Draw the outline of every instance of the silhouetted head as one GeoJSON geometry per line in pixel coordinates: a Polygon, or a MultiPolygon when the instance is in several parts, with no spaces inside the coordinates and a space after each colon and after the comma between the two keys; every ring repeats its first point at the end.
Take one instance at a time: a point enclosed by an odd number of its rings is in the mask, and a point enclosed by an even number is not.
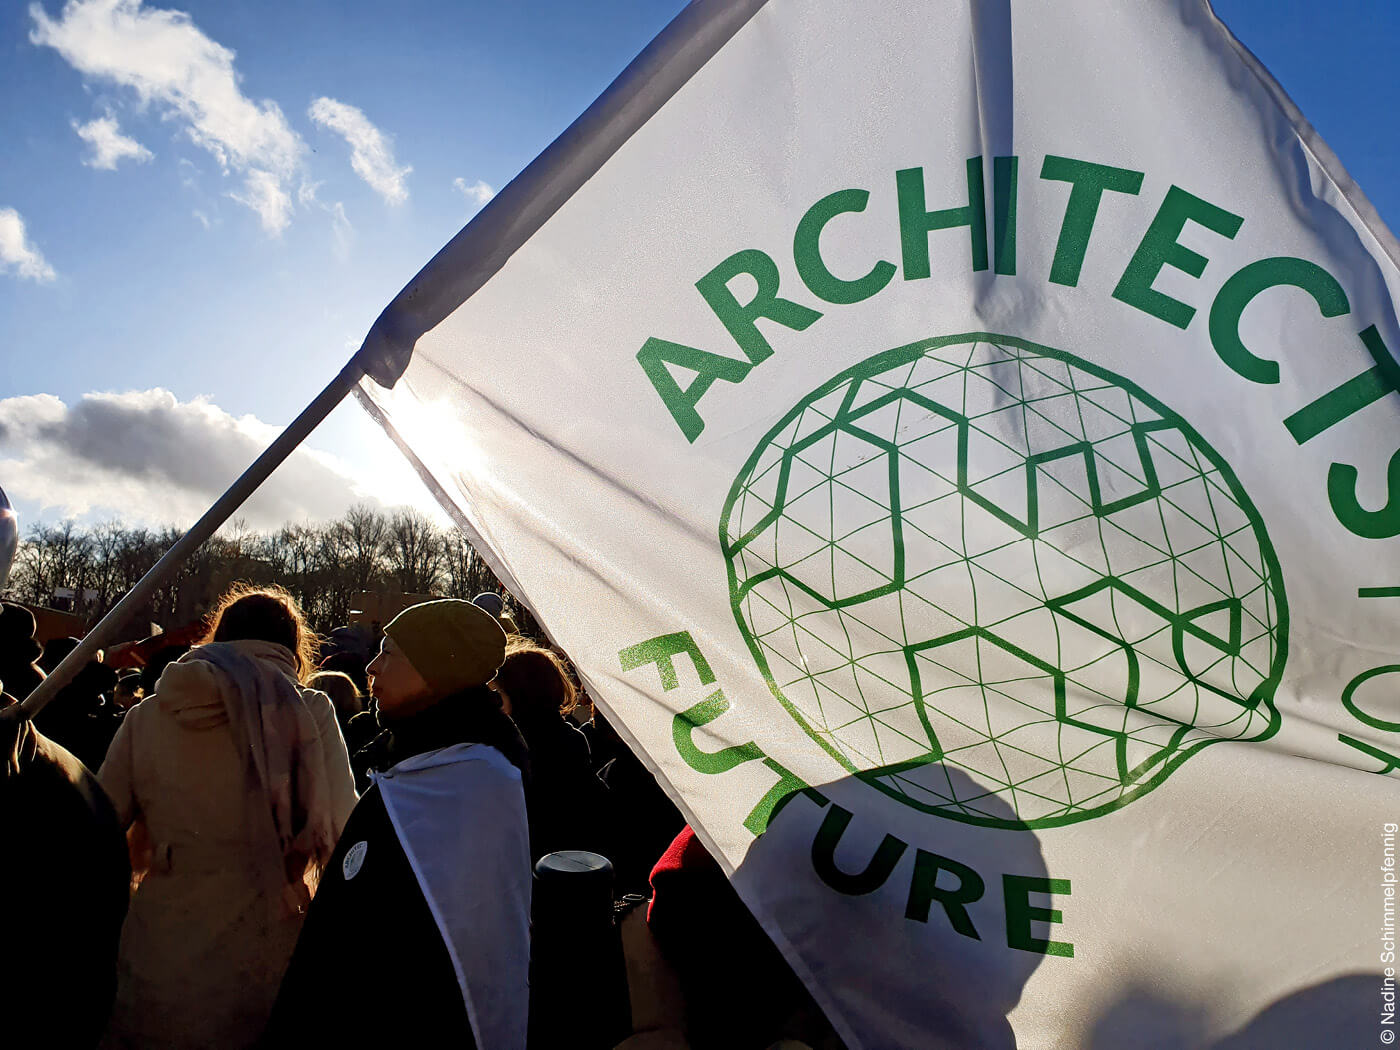
{"type": "Polygon", "coordinates": [[[319,670],[308,679],[306,684],[311,688],[325,693],[331,700],[338,718],[342,723],[363,709],[363,696],[354,680],[348,674],[333,670],[319,670]]]}
{"type": "Polygon", "coordinates": [[[530,642],[513,640],[507,650],[505,660],[491,686],[501,695],[504,708],[517,723],[537,721],[566,714],[574,708],[577,694],[563,660],[555,653],[530,642]]]}
{"type": "Polygon", "coordinates": [[[380,720],[405,717],[423,710],[456,693],[481,688],[494,677],[503,658],[507,636],[492,615],[465,600],[443,599],[422,603],[406,609],[385,626],[381,650],[368,667],[372,692],[377,700],[380,720]]]}
{"type": "Polygon", "coordinates": [[[298,678],[304,680],[314,668],[318,639],[308,626],[298,603],[289,592],[278,586],[255,586],[248,584],[237,584],[223,596],[209,616],[210,630],[203,642],[228,642],[242,640],[259,640],[279,644],[290,650],[296,659],[298,678]]]}

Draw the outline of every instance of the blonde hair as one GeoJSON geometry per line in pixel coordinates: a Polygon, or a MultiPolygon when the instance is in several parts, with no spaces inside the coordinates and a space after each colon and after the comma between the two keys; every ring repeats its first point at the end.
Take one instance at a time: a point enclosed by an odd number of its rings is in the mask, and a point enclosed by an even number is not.
{"type": "Polygon", "coordinates": [[[326,693],[330,698],[338,717],[347,718],[363,710],[363,695],[352,677],[341,671],[328,670],[314,672],[307,680],[305,684],[311,688],[326,693]]]}
{"type": "Polygon", "coordinates": [[[256,639],[281,644],[292,652],[297,664],[297,679],[303,683],[315,671],[315,661],[321,640],[309,627],[298,602],[290,592],[278,585],[256,585],[245,581],[235,584],[223,595],[207,618],[210,629],[200,643],[256,639]]]}

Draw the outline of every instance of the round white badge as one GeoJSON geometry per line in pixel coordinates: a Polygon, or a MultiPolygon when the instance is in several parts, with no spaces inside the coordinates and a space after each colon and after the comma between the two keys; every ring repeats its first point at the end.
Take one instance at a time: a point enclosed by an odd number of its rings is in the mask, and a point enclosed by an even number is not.
{"type": "Polygon", "coordinates": [[[352,845],[344,857],[342,867],[343,875],[346,880],[354,879],[361,869],[367,852],[368,842],[363,840],[352,845]]]}

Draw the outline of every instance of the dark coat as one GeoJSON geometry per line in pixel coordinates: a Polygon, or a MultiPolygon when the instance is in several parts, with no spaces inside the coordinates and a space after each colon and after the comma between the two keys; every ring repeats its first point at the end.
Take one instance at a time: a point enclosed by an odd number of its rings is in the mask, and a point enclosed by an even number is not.
{"type": "Polygon", "coordinates": [[[686,825],[684,817],[640,760],[624,744],[598,775],[608,787],[611,803],[611,836],[613,853],[609,855],[615,866],[617,893],[648,895],[648,878],[657,860],[686,825]]]}
{"type": "MultiPolygon", "coordinates": [[[[528,748],[517,727],[502,710],[494,694],[484,686],[442,699],[427,710],[404,719],[383,721],[377,707],[374,714],[380,731],[367,745],[351,752],[352,769],[358,777],[363,769],[367,784],[369,770],[382,771],[409,757],[461,742],[479,742],[495,747],[519,770],[528,785],[530,773],[528,748]]],[[[350,720],[358,728],[365,712],[350,720]]]]}
{"type": "MultiPolygon", "coordinates": [[[[377,784],[362,796],[350,817],[324,873],[278,995],[264,1039],[267,1050],[289,1046],[382,1047],[425,1045],[471,1048],[476,1046],[451,959],[426,899],[390,820],[377,784]]],[[[413,717],[392,723],[356,759],[379,772],[415,755],[464,742],[490,743],[520,768],[526,763],[525,744],[487,690],[449,698],[413,717]]]]}
{"type": "Polygon", "coordinates": [[[529,818],[532,862],[551,852],[563,850],[584,850],[611,856],[614,844],[610,835],[608,787],[593,773],[587,737],[561,716],[555,715],[535,723],[521,723],[520,728],[529,751],[531,778],[526,797],[529,818]]]}
{"type": "Polygon", "coordinates": [[[120,724],[120,716],[112,706],[104,701],[103,693],[111,690],[117,682],[116,672],[102,663],[91,661],[79,671],[72,681],[61,689],[35,719],[36,726],[51,740],[64,747],[92,770],[99,769],[120,724]]]}
{"type": "Polygon", "coordinates": [[[687,825],[657,862],[650,876],[654,894],[648,913],[648,925],[661,952],[674,969],[686,1001],[687,1036],[694,1050],[761,1050],[784,1038],[800,1038],[805,1045],[843,1046],[798,977],[736,893],[723,871],[687,825]],[[714,995],[714,974],[724,973],[726,995],[714,995]]]}
{"type": "Polygon", "coordinates": [[[8,602],[0,603],[0,688],[21,702],[44,680],[45,674],[36,664],[44,649],[34,638],[36,623],[33,615],[27,608],[8,602]]]}
{"type": "Polygon", "coordinates": [[[363,710],[351,717],[346,723],[343,734],[351,761],[357,791],[362,793],[369,788],[369,764],[374,758],[373,752],[366,750],[383,730],[377,721],[375,710],[363,710]]]}
{"type": "MultiPolygon", "coordinates": [[[[0,901],[4,902],[4,944],[0,951],[0,1044],[16,1047],[87,1048],[94,1046],[105,1028],[114,998],[117,948],[130,894],[130,870],[125,837],[113,808],[93,775],[72,754],[43,736],[30,722],[0,720],[0,826],[5,827],[6,845],[0,865],[0,901]]],[[[15,703],[10,696],[2,697],[0,709],[15,703]]]]}
{"type": "Polygon", "coordinates": [[[449,954],[385,807],[378,786],[372,786],[353,810],[320,883],[286,973],[264,1037],[265,1048],[299,1047],[378,1048],[424,1045],[459,1047],[468,1050],[476,1046],[449,954]],[[358,868],[345,862],[353,847],[360,858],[358,868]]]}
{"type": "Polygon", "coordinates": [[[24,648],[17,652],[0,652],[0,682],[3,686],[4,691],[21,701],[42,683],[46,676],[33,662],[33,652],[38,652],[38,647],[30,638],[27,642],[32,649],[24,648]]]}

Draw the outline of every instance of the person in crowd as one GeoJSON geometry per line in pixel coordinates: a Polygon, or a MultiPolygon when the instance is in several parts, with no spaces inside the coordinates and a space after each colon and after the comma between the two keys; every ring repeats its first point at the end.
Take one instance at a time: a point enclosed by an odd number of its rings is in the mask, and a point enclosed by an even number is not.
{"type": "Polygon", "coordinates": [[[0,679],[6,691],[21,701],[44,680],[45,674],[36,664],[42,653],[42,646],[35,640],[36,622],[32,612],[20,605],[6,602],[0,604],[0,679]]]}
{"type": "Polygon", "coordinates": [[[187,644],[172,644],[159,649],[150,655],[142,669],[140,683],[144,695],[149,696],[154,693],[160,677],[167,666],[177,660],[190,650],[191,646],[187,644]]]}
{"type": "Polygon", "coordinates": [[[373,657],[377,643],[374,633],[362,625],[342,625],[331,630],[322,647],[321,653],[322,659],[317,668],[322,671],[338,671],[349,676],[363,695],[367,690],[366,666],[373,657]]]}
{"type": "Polygon", "coordinates": [[[78,646],[80,639],[72,636],[52,638],[43,645],[42,653],[37,662],[41,670],[46,675],[52,674],[61,661],[78,646]]]}
{"type": "Polygon", "coordinates": [[[654,864],[686,824],[685,818],[659,785],[653,775],[633,752],[599,710],[595,710],[593,724],[599,752],[611,756],[597,773],[609,792],[613,825],[609,835],[614,850],[609,856],[615,867],[618,895],[649,893],[649,874],[654,864]]]}
{"type": "Polygon", "coordinates": [[[492,591],[486,591],[478,594],[470,601],[474,604],[486,611],[494,617],[508,636],[520,635],[520,630],[514,619],[505,608],[504,601],[499,593],[492,591]]]}
{"type": "Polygon", "coordinates": [[[356,800],[348,760],[329,698],[300,684],[311,665],[314,640],[294,599],[283,589],[236,586],[214,610],[207,640],[165,668],[151,697],[128,711],[99,775],[123,828],[139,827],[150,852],[135,865],[144,872],[122,933],[117,998],[106,1045],[110,1047],[221,1050],[254,1046],[265,1024],[317,879],[356,800]]]}
{"type": "Polygon", "coordinates": [[[528,764],[524,742],[487,685],[504,659],[506,637],[494,617],[463,600],[445,599],[412,606],[386,625],[381,650],[368,669],[382,732],[371,745],[375,781],[353,811],[327,868],[279,993],[264,1046],[394,1047],[421,1044],[487,1050],[524,1050],[528,1007],[530,856],[523,786],[528,764]]]}
{"type": "Polygon", "coordinates": [[[94,777],[72,754],[43,736],[28,719],[17,717],[15,697],[0,693],[0,731],[0,818],[5,834],[4,860],[0,864],[0,899],[5,902],[4,943],[0,963],[0,1046],[91,1050],[102,1035],[112,1007],[119,936],[128,903],[130,873],[125,840],[112,805],[94,777]]]}
{"type": "Polygon", "coordinates": [[[324,657],[317,666],[318,671],[324,673],[338,673],[350,678],[362,696],[367,690],[367,680],[365,669],[370,657],[348,652],[335,652],[324,657]]]}
{"type": "Polygon", "coordinates": [[[650,876],[653,892],[646,921],[664,958],[674,969],[685,1003],[686,1035],[692,1050],[763,1050],[787,1038],[821,1050],[843,1050],[844,1045],[785,959],[744,904],[723,871],[689,826],[685,826],[656,864],[650,876]],[[726,995],[714,996],[715,974],[724,973],[726,995]]]}
{"type": "Polygon", "coordinates": [[[527,794],[532,860],[559,850],[585,850],[610,855],[612,851],[607,835],[607,789],[592,771],[587,738],[565,717],[575,705],[576,692],[562,660],[555,653],[524,639],[512,639],[507,647],[505,659],[491,686],[501,699],[504,712],[515,722],[529,749],[532,780],[527,794]]]}
{"type": "Polygon", "coordinates": [[[357,791],[362,794],[369,788],[371,781],[371,764],[377,755],[371,744],[384,731],[378,720],[377,706],[372,697],[366,709],[351,717],[345,724],[343,730],[357,791]]]}
{"type": "MultiPolygon", "coordinates": [[[[102,662],[103,654],[101,649],[51,700],[35,718],[36,727],[50,739],[68,750],[92,771],[99,767],[117,730],[118,720],[106,698],[116,684],[118,674],[102,662]]],[[[40,664],[46,674],[51,674],[58,665],[78,644],[78,639],[69,637],[52,640],[45,645],[40,664]]]]}
{"type": "Polygon", "coordinates": [[[113,688],[112,697],[113,705],[118,712],[124,713],[141,701],[144,697],[144,689],[141,682],[141,673],[132,671],[119,677],[116,684],[113,688]]]}
{"type": "Polygon", "coordinates": [[[352,677],[343,672],[322,670],[315,673],[307,681],[309,687],[325,693],[331,700],[343,735],[351,718],[363,710],[363,695],[352,677]]]}

